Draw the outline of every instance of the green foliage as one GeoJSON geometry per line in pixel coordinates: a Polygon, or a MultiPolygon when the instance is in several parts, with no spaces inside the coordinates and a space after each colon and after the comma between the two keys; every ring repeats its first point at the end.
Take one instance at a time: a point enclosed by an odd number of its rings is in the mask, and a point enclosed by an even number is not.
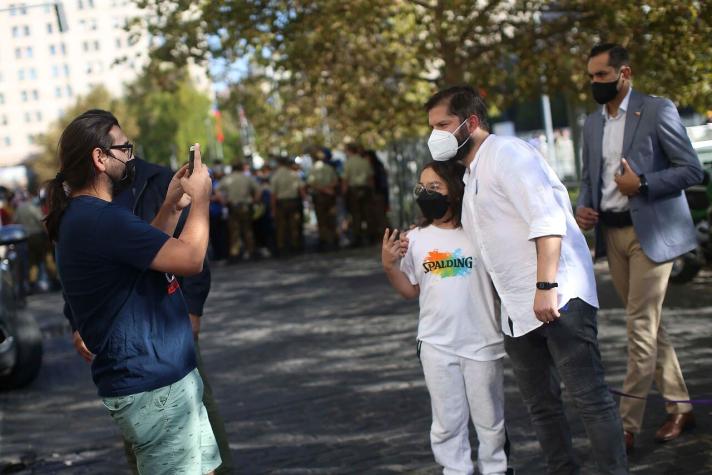
{"type": "Polygon", "coordinates": [[[168,165],[174,153],[179,165],[186,161],[189,146],[196,142],[202,143],[205,157],[211,152],[207,137],[212,133],[214,125],[210,112],[211,99],[200,91],[196,90],[183,70],[169,69],[163,70],[151,64],[133,84],[129,85],[127,95],[123,98],[114,98],[102,85],[79,97],[74,105],[36,141],[43,149],[31,165],[41,182],[54,177],[59,167],[57,147],[62,131],[77,116],[86,110],[96,108],[110,110],[118,119],[125,133],[134,143],[135,151],[147,160],[168,165]]]}
{"type": "Polygon", "coordinates": [[[190,58],[219,59],[229,65],[248,57],[250,70],[234,83],[225,107],[233,111],[241,103],[255,127],[257,144],[262,154],[279,149],[295,152],[312,143],[336,143],[355,138],[375,148],[405,137],[421,136],[428,131],[421,104],[439,87],[464,82],[483,89],[494,114],[511,103],[547,92],[564,96],[572,107],[591,106],[585,60],[591,45],[602,40],[622,42],[631,50],[636,88],[669,97],[680,104],[703,109],[710,107],[712,50],[711,3],[697,0],[650,0],[645,2],[572,0],[553,2],[545,0],[266,0],[215,0],[196,3],[188,0],[135,0],[148,13],[139,23],[161,41],[152,53],[155,58],[181,65],[190,58]]]}
{"type": "Polygon", "coordinates": [[[206,95],[196,90],[184,70],[159,72],[154,68],[149,67],[146,72],[136,82],[129,86],[126,98],[131,115],[135,118],[140,132],[135,138],[137,149],[141,151],[142,157],[152,162],[168,165],[172,156],[176,159],[178,164],[185,162],[190,145],[196,142],[202,143],[205,156],[207,148],[209,133],[212,133],[213,123],[209,114],[211,101],[206,95]],[[171,76],[167,81],[166,76],[171,76]]]}

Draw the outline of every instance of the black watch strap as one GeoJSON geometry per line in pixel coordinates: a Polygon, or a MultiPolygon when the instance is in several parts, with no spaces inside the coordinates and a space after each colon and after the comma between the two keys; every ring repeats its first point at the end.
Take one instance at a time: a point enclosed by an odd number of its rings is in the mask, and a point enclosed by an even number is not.
{"type": "Polygon", "coordinates": [[[644,174],[640,174],[642,175],[639,175],[640,184],[639,189],[639,193],[643,195],[646,195],[648,191],[648,183],[646,178],[644,174]]]}
{"type": "Polygon", "coordinates": [[[536,284],[536,288],[540,290],[549,290],[558,287],[558,283],[554,282],[537,282],[536,284]]]}

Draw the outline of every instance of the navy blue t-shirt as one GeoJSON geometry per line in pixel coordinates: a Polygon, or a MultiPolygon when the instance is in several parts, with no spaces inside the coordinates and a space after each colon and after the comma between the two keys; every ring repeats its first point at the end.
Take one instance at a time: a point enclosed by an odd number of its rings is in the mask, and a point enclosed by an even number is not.
{"type": "Polygon", "coordinates": [[[81,196],[71,200],[61,220],[57,249],[57,264],[66,300],[71,308],[74,326],[95,358],[92,364],[92,376],[101,397],[122,396],[155,389],[176,382],[196,367],[194,344],[188,312],[175,276],[148,269],[151,263],[170,236],[135,216],[127,209],[95,197],[81,196]]]}

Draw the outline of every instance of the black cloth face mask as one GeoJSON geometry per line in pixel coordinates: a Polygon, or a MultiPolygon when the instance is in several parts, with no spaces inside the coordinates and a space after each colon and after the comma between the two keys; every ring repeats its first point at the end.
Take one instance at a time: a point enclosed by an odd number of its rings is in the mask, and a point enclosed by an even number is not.
{"type": "Polygon", "coordinates": [[[450,206],[448,197],[437,192],[427,192],[424,191],[417,197],[416,201],[422,212],[424,217],[429,221],[437,220],[443,218],[447,212],[450,206]]]}
{"type": "Polygon", "coordinates": [[[591,82],[591,88],[593,97],[596,102],[602,105],[606,104],[614,99],[618,93],[618,83],[620,79],[620,74],[616,80],[609,82],[591,82]]]}
{"type": "Polygon", "coordinates": [[[134,180],[135,176],[135,163],[132,159],[125,162],[117,158],[112,156],[112,157],[124,164],[125,168],[122,177],[118,179],[114,179],[114,178],[110,176],[112,182],[113,188],[113,193],[112,193],[114,197],[118,195],[122,192],[130,187],[134,180]]]}

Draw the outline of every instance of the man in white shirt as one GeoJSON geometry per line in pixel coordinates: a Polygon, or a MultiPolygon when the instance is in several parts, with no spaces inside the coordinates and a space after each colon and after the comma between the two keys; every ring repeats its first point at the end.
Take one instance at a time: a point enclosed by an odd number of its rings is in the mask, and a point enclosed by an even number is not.
{"type": "Polygon", "coordinates": [[[598,304],[591,258],[584,238],[576,224],[566,190],[543,158],[533,147],[516,138],[498,137],[489,133],[485,104],[472,88],[464,86],[446,89],[435,94],[426,104],[430,126],[434,129],[428,144],[434,160],[461,160],[466,167],[462,222],[464,230],[481,253],[484,265],[502,301],[506,352],[510,358],[521,394],[527,406],[550,473],[578,473],[579,465],[572,447],[570,432],[563,408],[560,385],[561,380],[573,399],[583,420],[599,470],[608,474],[628,474],[621,421],[604,379],[604,371],[598,347],[596,315],[598,304]]]}
{"type": "MultiPolygon", "coordinates": [[[[585,230],[596,228],[596,257],[607,256],[613,283],[626,308],[628,355],[627,371],[622,390],[633,397],[621,397],[620,408],[627,450],[633,448],[635,434],[640,433],[648,394],[654,381],[663,398],[669,401],[684,401],[690,399],[676,354],[662,323],[662,307],[674,258],[695,248],[698,241],[683,189],[701,182],[703,171],[674,105],[667,99],[645,95],[632,89],[628,53],[622,46],[610,43],[595,46],[590,52],[587,67],[594,99],[603,106],[588,117],[584,126],[581,187],[576,214],[577,223],[585,230]]],[[[668,418],[654,436],[659,443],[676,438],[695,423],[690,403],[670,403],[665,404],[668,418]]]]}

